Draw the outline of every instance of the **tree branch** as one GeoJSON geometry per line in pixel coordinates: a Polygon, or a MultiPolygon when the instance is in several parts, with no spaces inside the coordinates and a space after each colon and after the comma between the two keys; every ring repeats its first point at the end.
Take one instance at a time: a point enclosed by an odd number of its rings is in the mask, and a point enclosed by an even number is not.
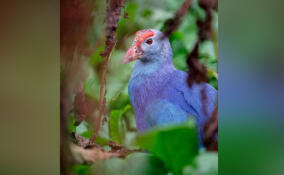
{"type": "Polygon", "coordinates": [[[103,112],[104,106],[103,108],[104,97],[105,99],[104,92],[104,87],[106,79],[106,77],[107,67],[111,57],[112,52],[115,47],[117,42],[115,42],[115,43],[111,49],[109,55],[108,55],[103,67],[103,71],[101,80],[100,91],[99,108],[99,115],[96,122],[95,132],[94,133],[90,140],[90,144],[94,143],[95,140],[99,130],[101,124],[101,120],[103,112]]]}

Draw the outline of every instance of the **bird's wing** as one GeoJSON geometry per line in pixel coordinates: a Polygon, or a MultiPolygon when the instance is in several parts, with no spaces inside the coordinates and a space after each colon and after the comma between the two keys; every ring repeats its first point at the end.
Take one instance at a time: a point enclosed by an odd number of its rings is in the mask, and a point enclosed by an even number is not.
{"type": "Polygon", "coordinates": [[[170,93],[171,91],[170,96],[174,95],[179,94],[178,97],[177,101],[174,103],[179,103],[180,106],[190,114],[194,115],[196,119],[196,121],[198,126],[202,126],[207,119],[211,116],[212,113],[215,108],[217,97],[217,92],[214,87],[213,87],[207,83],[195,84],[191,87],[190,88],[187,84],[187,73],[182,71],[176,70],[173,74],[173,75],[170,82],[169,83],[170,93]],[[204,101],[204,95],[206,99],[204,101]]]}

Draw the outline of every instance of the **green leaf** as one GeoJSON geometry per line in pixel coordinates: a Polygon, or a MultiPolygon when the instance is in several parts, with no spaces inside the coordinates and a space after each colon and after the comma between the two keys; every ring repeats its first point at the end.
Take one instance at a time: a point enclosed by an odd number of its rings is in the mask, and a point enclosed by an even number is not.
{"type": "Polygon", "coordinates": [[[88,165],[76,164],[72,166],[72,171],[78,175],[91,175],[90,166],[88,165]]]}
{"type": "Polygon", "coordinates": [[[72,134],[70,133],[75,132],[76,128],[75,123],[75,119],[74,115],[71,115],[69,118],[69,133],[72,134]]]}
{"type": "Polygon", "coordinates": [[[166,171],[164,166],[162,162],[159,159],[152,155],[147,153],[134,153],[129,155],[126,159],[116,158],[109,159],[97,162],[91,167],[93,174],[106,175],[166,175],[166,171]]]}
{"type": "Polygon", "coordinates": [[[187,70],[187,63],[186,65],[187,54],[178,54],[174,56],[173,61],[174,64],[177,69],[185,71],[187,70]]]}
{"type": "Polygon", "coordinates": [[[110,115],[109,124],[109,132],[111,140],[112,140],[120,144],[124,141],[125,135],[125,128],[122,119],[123,114],[125,114],[131,107],[130,105],[126,105],[123,110],[113,110],[110,115]]]}
{"type": "MultiPolygon", "coordinates": [[[[86,139],[90,139],[94,133],[94,132],[86,121],[84,121],[80,123],[81,124],[77,126],[75,130],[76,130],[75,133],[80,135],[86,138],[86,139]]],[[[96,138],[95,143],[96,143],[102,146],[107,145],[107,144],[109,141],[107,138],[103,137],[100,135],[99,134],[96,138]]]]}
{"type": "Polygon", "coordinates": [[[76,131],[75,133],[84,137],[88,139],[89,139],[91,138],[93,134],[93,130],[90,129],[88,123],[85,121],[84,121],[80,123],[81,124],[76,127],[76,131]]]}
{"type": "Polygon", "coordinates": [[[136,141],[137,145],[146,150],[149,151],[161,159],[165,164],[169,171],[173,172],[175,174],[182,174],[182,168],[186,165],[192,163],[194,159],[198,153],[197,131],[193,120],[189,120],[189,121],[179,125],[166,126],[155,128],[152,130],[144,133],[138,136],[136,141]]]}
{"type": "Polygon", "coordinates": [[[88,131],[88,123],[86,121],[82,121],[76,128],[76,134],[82,135],[84,133],[88,131]]]}
{"type": "Polygon", "coordinates": [[[90,62],[89,62],[91,66],[97,65],[98,64],[102,62],[103,62],[103,60],[101,56],[100,55],[101,52],[104,51],[105,47],[105,44],[104,44],[98,48],[90,58],[90,62]]]}
{"type": "Polygon", "coordinates": [[[85,82],[84,83],[84,93],[89,96],[95,99],[99,99],[100,89],[100,82],[97,74],[96,74],[91,66],[89,66],[88,71],[88,77],[87,77],[85,82]]]}
{"type": "Polygon", "coordinates": [[[119,93],[119,94],[112,98],[109,102],[109,109],[113,109],[111,110],[117,109],[121,109],[125,107],[126,105],[130,104],[129,95],[126,93],[127,94],[123,93],[119,93]]]}
{"type": "Polygon", "coordinates": [[[99,136],[97,136],[95,142],[96,143],[102,146],[104,146],[108,145],[109,140],[106,138],[99,136]]]}
{"type": "Polygon", "coordinates": [[[126,7],[125,10],[128,14],[128,18],[130,21],[134,21],[136,14],[137,8],[138,10],[138,5],[133,3],[129,3],[126,7]]]}

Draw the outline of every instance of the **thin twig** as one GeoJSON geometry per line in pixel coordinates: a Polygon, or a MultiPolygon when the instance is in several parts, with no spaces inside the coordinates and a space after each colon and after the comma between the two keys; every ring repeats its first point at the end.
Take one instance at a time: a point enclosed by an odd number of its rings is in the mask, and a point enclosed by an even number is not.
{"type": "Polygon", "coordinates": [[[101,120],[103,111],[104,107],[103,109],[104,95],[103,96],[104,92],[104,87],[106,79],[106,77],[107,67],[111,57],[112,52],[115,47],[117,42],[115,42],[115,43],[111,49],[111,51],[107,57],[107,58],[104,64],[102,75],[100,88],[100,92],[99,109],[99,114],[98,119],[96,123],[96,126],[95,131],[93,135],[90,140],[90,144],[94,143],[95,140],[99,130],[101,124],[101,120]]]}

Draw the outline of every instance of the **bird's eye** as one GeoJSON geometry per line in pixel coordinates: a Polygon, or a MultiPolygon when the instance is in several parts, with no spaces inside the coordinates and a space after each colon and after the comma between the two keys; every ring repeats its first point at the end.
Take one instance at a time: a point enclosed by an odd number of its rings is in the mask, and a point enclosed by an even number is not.
{"type": "Polygon", "coordinates": [[[147,41],[146,39],[146,42],[149,46],[150,45],[154,42],[153,41],[152,39],[148,39],[147,41]]]}

